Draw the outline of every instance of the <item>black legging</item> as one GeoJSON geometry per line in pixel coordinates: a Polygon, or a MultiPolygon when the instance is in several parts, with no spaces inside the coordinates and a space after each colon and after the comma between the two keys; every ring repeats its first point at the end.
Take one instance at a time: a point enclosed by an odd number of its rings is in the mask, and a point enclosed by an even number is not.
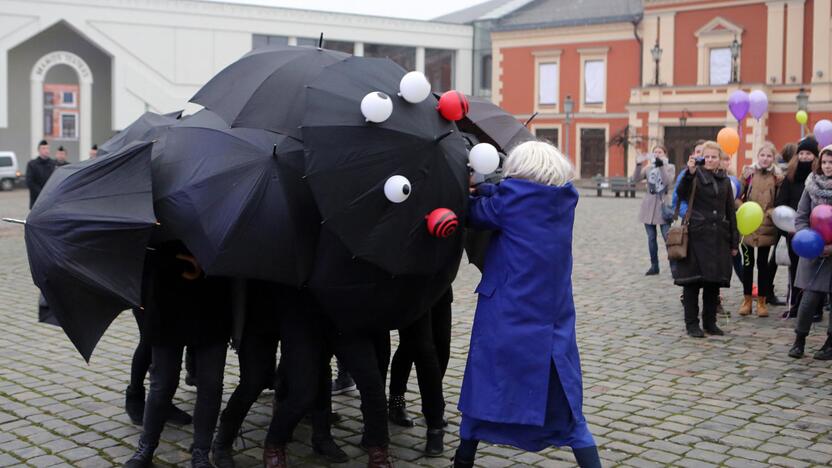
{"type": "Polygon", "coordinates": [[[702,325],[708,328],[716,324],[716,310],[719,303],[719,285],[716,283],[699,283],[683,286],[683,300],[685,322],[687,326],[699,325],[699,293],[702,289],[702,301],[703,305],[702,316],[702,325]]]}
{"type": "MultiPolygon", "coordinates": [[[[150,368],[152,361],[152,348],[148,343],[145,337],[145,312],[139,309],[134,308],[132,310],[139,332],[139,341],[134,351],[131,363],[130,378],[130,386],[135,389],[145,386],[144,385],[145,378],[150,368]]],[[[196,371],[195,354],[190,347],[186,347],[185,353],[186,357],[185,361],[187,371],[192,375],[196,375],[196,371]]]]}
{"type": "Polygon", "coordinates": [[[752,295],[755,260],[755,249],[756,251],[756,265],[758,273],[758,297],[764,298],[768,297],[771,279],[769,269],[769,255],[771,248],[770,246],[756,248],[744,245],[742,245],[743,259],[743,291],[744,295],[748,296],[752,295]]]}

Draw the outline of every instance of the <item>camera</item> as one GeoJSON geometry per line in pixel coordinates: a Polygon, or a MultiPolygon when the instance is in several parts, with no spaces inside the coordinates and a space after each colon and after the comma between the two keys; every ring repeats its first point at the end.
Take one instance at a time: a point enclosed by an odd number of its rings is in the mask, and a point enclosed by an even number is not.
{"type": "Polygon", "coordinates": [[[703,157],[699,157],[695,158],[695,165],[698,166],[704,166],[705,162],[705,158],[703,157]]]}

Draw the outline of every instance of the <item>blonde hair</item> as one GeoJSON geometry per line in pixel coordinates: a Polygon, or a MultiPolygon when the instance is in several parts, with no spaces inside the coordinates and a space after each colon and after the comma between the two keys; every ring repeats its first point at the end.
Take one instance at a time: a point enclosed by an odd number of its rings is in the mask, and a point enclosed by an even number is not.
{"type": "Polygon", "coordinates": [[[770,150],[772,155],[776,158],[778,154],[777,148],[775,146],[772,142],[768,141],[767,141],[762,144],[757,153],[757,157],[759,157],[760,153],[767,149],[770,150]]]}
{"type": "Polygon", "coordinates": [[[713,141],[707,141],[702,144],[702,147],[703,155],[705,150],[717,150],[719,155],[720,160],[722,157],[723,152],[721,147],[717,142],[713,141]]]}
{"type": "Polygon", "coordinates": [[[574,180],[574,169],[569,160],[553,145],[539,141],[529,141],[516,146],[510,153],[505,164],[504,173],[505,177],[510,177],[529,180],[541,184],[553,186],[562,186],[574,180]]]}

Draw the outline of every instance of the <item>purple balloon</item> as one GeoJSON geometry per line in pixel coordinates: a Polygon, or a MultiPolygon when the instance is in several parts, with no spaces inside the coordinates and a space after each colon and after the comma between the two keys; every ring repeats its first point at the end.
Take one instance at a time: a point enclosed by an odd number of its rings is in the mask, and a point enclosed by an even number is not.
{"type": "Polygon", "coordinates": [[[795,253],[802,258],[813,259],[817,258],[822,254],[824,246],[823,239],[820,234],[812,229],[805,229],[796,233],[792,240],[792,247],[795,253]]]}
{"type": "Polygon", "coordinates": [[[728,103],[729,105],[729,109],[733,116],[740,122],[748,113],[750,105],[749,95],[745,92],[741,90],[736,90],[730,95],[728,103]]]}
{"type": "Polygon", "coordinates": [[[767,96],[764,91],[758,90],[753,90],[749,95],[749,102],[750,100],[749,109],[750,113],[754,118],[759,120],[766,113],[768,105],[768,101],[767,96]]]}
{"type": "Polygon", "coordinates": [[[817,122],[814,127],[814,135],[817,141],[820,148],[822,148],[828,145],[832,144],[832,123],[828,120],[824,119],[817,122]]]}

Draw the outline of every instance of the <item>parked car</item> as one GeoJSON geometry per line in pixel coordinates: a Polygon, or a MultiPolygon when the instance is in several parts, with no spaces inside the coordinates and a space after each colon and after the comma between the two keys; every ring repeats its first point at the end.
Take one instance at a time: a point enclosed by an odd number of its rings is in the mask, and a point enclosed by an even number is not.
{"type": "Polygon", "coordinates": [[[17,184],[22,180],[22,174],[15,153],[10,151],[0,151],[0,190],[6,191],[14,189],[17,184]]]}

